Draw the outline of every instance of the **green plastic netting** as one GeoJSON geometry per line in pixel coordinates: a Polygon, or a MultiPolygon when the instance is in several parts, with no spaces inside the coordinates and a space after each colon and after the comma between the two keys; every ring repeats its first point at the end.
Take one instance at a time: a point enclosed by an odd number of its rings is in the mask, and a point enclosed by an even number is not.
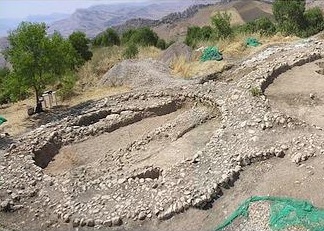
{"type": "Polygon", "coordinates": [[[256,47],[262,44],[255,38],[251,37],[250,37],[246,39],[246,45],[249,46],[256,47]]]}
{"type": "Polygon", "coordinates": [[[211,60],[215,60],[220,61],[223,59],[222,53],[219,51],[217,47],[209,47],[205,48],[201,56],[200,60],[203,62],[211,60]]]}
{"type": "Polygon", "coordinates": [[[7,122],[7,121],[4,117],[0,116],[0,125],[5,122],[7,122]]]}
{"type": "Polygon", "coordinates": [[[320,209],[313,206],[310,202],[291,198],[286,198],[266,196],[255,196],[250,198],[243,202],[235,212],[219,226],[214,231],[219,231],[223,229],[227,226],[231,224],[235,219],[241,216],[248,217],[249,215],[249,205],[254,202],[259,201],[270,201],[270,216],[269,225],[272,230],[283,230],[290,227],[303,227],[310,231],[324,231],[324,209],[320,209]]]}

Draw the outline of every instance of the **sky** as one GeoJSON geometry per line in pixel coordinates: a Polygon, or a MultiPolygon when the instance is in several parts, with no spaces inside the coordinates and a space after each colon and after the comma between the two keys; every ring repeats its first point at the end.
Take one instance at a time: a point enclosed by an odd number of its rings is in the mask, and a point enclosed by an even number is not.
{"type": "Polygon", "coordinates": [[[22,19],[30,15],[47,15],[53,13],[73,13],[76,9],[81,8],[86,8],[92,5],[105,4],[110,4],[128,2],[143,2],[148,0],[91,0],[93,1],[87,0],[32,0],[34,1],[26,0],[0,0],[0,18],[9,18],[22,19]]]}

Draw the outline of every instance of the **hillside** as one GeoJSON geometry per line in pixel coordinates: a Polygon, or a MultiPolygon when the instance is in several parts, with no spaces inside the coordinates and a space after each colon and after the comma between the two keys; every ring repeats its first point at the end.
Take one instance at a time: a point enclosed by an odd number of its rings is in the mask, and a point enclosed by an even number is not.
{"type": "Polygon", "coordinates": [[[227,3],[213,5],[199,9],[193,16],[186,19],[181,20],[177,22],[166,23],[153,27],[153,30],[161,37],[167,40],[176,40],[184,37],[189,26],[200,26],[211,25],[210,18],[217,12],[222,12],[226,11],[232,15],[232,24],[242,24],[249,21],[253,20],[259,17],[264,16],[272,18],[272,12],[271,7],[273,6],[269,3],[257,1],[249,0],[240,0],[227,3]]]}
{"type": "Polygon", "coordinates": [[[167,15],[167,14],[184,10],[195,2],[194,0],[188,1],[172,1],[174,2],[165,1],[152,4],[144,3],[105,5],[97,5],[84,9],[79,9],[68,18],[63,20],[57,21],[50,25],[49,30],[49,34],[55,31],[59,31],[64,36],[70,35],[73,31],[78,30],[85,32],[89,37],[93,37],[107,28],[112,26],[121,24],[129,20],[134,18],[157,19],[167,15]]]}

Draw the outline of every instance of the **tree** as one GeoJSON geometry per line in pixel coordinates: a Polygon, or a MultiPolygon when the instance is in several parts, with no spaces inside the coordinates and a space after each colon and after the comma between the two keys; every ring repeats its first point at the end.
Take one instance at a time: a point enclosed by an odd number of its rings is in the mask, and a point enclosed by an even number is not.
{"type": "Polygon", "coordinates": [[[43,109],[41,107],[40,96],[46,85],[50,84],[59,79],[66,72],[74,69],[78,62],[78,56],[76,51],[68,40],[63,39],[57,32],[51,38],[46,35],[46,25],[43,23],[36,23],[22,22],[17,29],[11,32],[8,38],[10,43],[9,49],[7,50],[6,55],[13,68],[12,79],[11,83],[13,88],[18,84],[24,87],[35,90],[36,108],[35,112],[39,112],[43,109]]]}
{"type": "Polygon", "coordinates": [[[232,36],[233,34],[233,30],[232,30],[230,22],[231,22],[231,15],[226,12],[222,13],[218,12],[215,16],[212,17],[212,23],[214,27],[214,32],[216,39],[224,39],[232,36]]]}
{"type": "Polygon", "coordinates": [[[124,45],[128,43],[131,39],[131,38],[136,31],[135,29],[129,29],[124,32],[123,33],[121,37],[121,43],[124,45]]]}
{"type": "Polygon", "coordinates": [[[96,36],[93,43],[96,46],[111,46],[115,45],[119,46],[120,44],[120,40],[119,36],[116,31],[111,28],[108,28],[106,31],[96,36]]]}
{"type": "Polygon", "coordinates": [[[78,32],[73,32],[69,37],[69,41],[80,56],[82,58],[81,63],[82,64],[86,61],[90,60],[91,59],[93,55],[91,51],[89,49],[89,45],[90,41],[83,32],[77,31],[78,32]]]}
{"type": "Polygon", "coordinates": [[[144,28],[139,28],[135,30],[136,29],[131,29],[123,33],[122,38],[122,43],[125,44],[132,43],[137,44],[143,46],[156,46],[158,39],[158,37],[156,33],[151,29],[147,27],[142,27],[144,28]]]}
{"type": "Polygon", "coordinates": [[[304,15],[306,2],[305,0],[276,0],[273,4],[273,12],[275,19],[277,22],[279,31],[280,31],[286,34],[297,34],[306,27],[304,15]]]}

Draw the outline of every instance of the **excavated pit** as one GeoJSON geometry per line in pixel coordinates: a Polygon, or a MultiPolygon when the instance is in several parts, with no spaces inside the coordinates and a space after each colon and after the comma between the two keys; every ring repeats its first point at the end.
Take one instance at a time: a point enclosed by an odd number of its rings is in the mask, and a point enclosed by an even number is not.
{"type": "MultiPolygon", "coordinates": [[[[89,136],[77,141],[66,144],[62,141],[62,137],[56,136],[48,141],[38,150],[34,152],[34,158],[35,164],[44,169],[47,174],[52,175],[60,174],[72,169],[99,161],[105,161],[109,167],[116,157],[129,152],[125,161],[129,166],[129,170],[134,170],[154,165],[161,169],[166,168],[192,157],[197,151],[202,150],[211,137],[213,132],[218,126],[218,120],[215,116],[215,112],[213,108],[189,101],[184,101],[180,103],[176,101],[159,106],[155,106],[139,111],[128,111],[113,112],[109,109],[86,114],[77,118],[73,126],[79,128],[87,128],[90,126],[100,126],[105,127],[103,134],[96,134],[92,131],[89,136]],[[125,120],[113,120],[124,114],[128,116],[125,120]],[[112,123],[106,128],[107,123],[112,123]],[[111,117],[114,122],[110,122],[111,117]]],[[[152,172],[148,178],[156,179],[161,175],[161,170],[152,172]]]]}
{"type": "Polygon", "coordinates": [[[310,124],[316,125],[322,127],[324,126],[324,105],[323,101],[324,95],[323,91],[324,85],[324,76],[322,75],[323,69],[323,59],[311,62],[300,66],[297,66],[279,75],[265,91],[265,94],[269,99],[272,108],[283,112],[291,116],[299,118],[310,124]]]}

